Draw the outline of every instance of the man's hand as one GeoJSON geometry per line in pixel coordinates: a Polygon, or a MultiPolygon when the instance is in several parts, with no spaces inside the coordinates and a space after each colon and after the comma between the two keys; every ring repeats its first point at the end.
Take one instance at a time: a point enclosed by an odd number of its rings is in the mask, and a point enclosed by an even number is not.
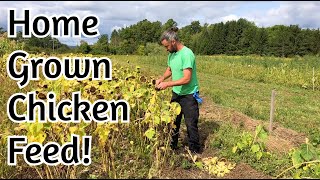
{"type": "Polygon", "coordinates": [[[164,81],[164,78],[162,77],[158,79],[157,78],[155,85],[156,88],[160,83],[164,81]]]}
{"type": "Polygon", "coordinates": [[[164,75],[155,81],[155,87],[157,90],[161,90],[166,88],[168,87],[168,83],[164,83],[167,85],[161,84],[165,82],[162,82],[171,76],[171,68],[169,67],[168,66],[164,74],[164,75]]]}
{"type": "Polygon", "coordinates": [[[168,86],[169,88],[169,82],[162,82],[157,86],[156,86],[158,89],[163,90],[167,88],[168,86]]]}
{"type": "Polygon", "coordinates": [[[171,71],[170,67],[167,67],[167,68],[164,74],[163,73],[163,77],[162,75],[158,80],[157,78],[155,85],[156,87],[162,82],[166,79],[170,77],[171,75],[171,71]]]}

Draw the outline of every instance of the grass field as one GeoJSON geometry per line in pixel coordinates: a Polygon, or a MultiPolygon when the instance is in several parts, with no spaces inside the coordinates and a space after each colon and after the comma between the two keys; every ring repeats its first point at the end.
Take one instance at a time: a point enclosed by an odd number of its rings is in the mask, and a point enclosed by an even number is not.
{"type": "MultiPolygon", "coordinates": [[[[319,153],[320,137],[320,102],[319,79],[320,62],[317,57],[293,58],[255,57],[251,56],[197,56],[197,73],[200,84],[200,94],[213,102],[218,106],[227,109],[235,110],[247,115],[252,118],[263,121],[269,121],[270,115],[270,110],[271,94],[272,90],[276,90],[274,122],[286,128],[303,133],[310,139],[312,144],[317,148],[318,155],[315,155],[318,165],[312,166],[316,169],[308,169],[292,171],[288,177],[318,177],[320,174],[319,153]]],[[[294,156],[287,154],[272,154],[271,157],[262,159],[257,161],[254,154],[252,152],[236,155],[230,151],[234,145],[244,141],[245,137],[240,136],[246,131],[242,128],[238,129],[227,124],[220,124],[220,128],[210,132],[212,140],[210,142],[210,148],[219,150],[219,156],[225,157],[238,163],[244,162],[264,173],[275,177],[285,169],[290,169],[291,163],[298,159],[293,160],[294,156]]],[[[125,64],[137,65],[141,66],[145,73],[157,77],[162,75],[167,65],[167,56],[109,56],[113,61],[125,64]]],[[[309,153],[308,150],[298,150],[295,152],[304,152],[309,153]]],[[[260,175],[256,175],[252,177],[257,177],[260,175]]],[[[242,174],[238,171],[234,172],[242,174]]]]}
{"type": "MultiPolygon", "coordinates": [[[[320,62],[317,57],[287,59],[289,58],[282,58],[260,57],[256,58],[252,57],[226,56],[197,56],[197,72],[200,83],[200,94],[208,97],[214,102],[222,106],[235,109],[251,117],[259,120],[268,121],[270,117],[270,111],[271,93],[273,89],[276,91],[275,112],[275,116],[274,121],[285,127],[310,135],[310,138],[320,143],[320,123],[319,119],[320,115],[320,93],[319,88],[320,62]],[[314,66],[315,72],[315,90],[309,86],[312,81],[312,70],[314,66]],[[308,89],[302,84],[309,84],[308,89]],[[283,64],[287,65],[283,69],[283,64]],[[281,75],[282,71],[286,72],[281,75]],[[264,82],[260,81],[265,78],[264,82]]],[[[131,56],[109,56],[113,61],[126,63],[128,62],[140,66],[151,74],[158,76],[162,75],[166,67],[167,57],[131,56]]]]}

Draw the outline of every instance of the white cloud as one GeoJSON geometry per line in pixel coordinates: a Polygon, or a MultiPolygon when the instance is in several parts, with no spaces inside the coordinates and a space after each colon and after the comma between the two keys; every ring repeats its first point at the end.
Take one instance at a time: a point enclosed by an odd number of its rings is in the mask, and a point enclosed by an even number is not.
{"type": "Polygon", "coordinates": [[[221,18],[223,22],[232,21],[233,20],[237,20],[241,18],[236,15],[232,14],[221,18]]]}
{"type": "Polygon", "coordinates": [[[256,24],[260,24],[262,26],[271,26],[279,24],[288,25],[294,24],[299,26],[303,28],[316,28],[320,27],[320,2],[313,1],[309,2],[282,2],[279,7],[275,7],[270,9],[265,12],[259,12],[255,11],[247,13],[245,17],[255,17],[254,19],[256,24]]]}
{"type": "MultiPolygon", "coordinates": [[[[122,28],[118,26],[117,26],[115,26],[111,28],[111,31],[118,30],[122,28]]],[[[124,25],[124,27],[125,27],[125,26],[124,25]]]]}

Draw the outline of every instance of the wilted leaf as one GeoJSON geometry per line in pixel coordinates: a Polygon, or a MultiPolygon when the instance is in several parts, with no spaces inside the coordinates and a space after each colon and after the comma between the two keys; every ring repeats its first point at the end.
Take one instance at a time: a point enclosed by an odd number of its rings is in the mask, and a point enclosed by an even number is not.
{"type": "Polygon", "coordinates": [[[18,124],[20,125],[16,127],[15,126],[14,131],[18,132],[24,129],[26,129],[26,125],[24,124],[18,124]]]}
{"type": "Polygon", "coordinates": [[[40,99],[46,99],[46,95],[43,93],[39,92],[38,97],[40,99]]]}
{"type": "Polygon", "coordinates": [[[70,127],[69,130],[72,135],[78,128],[77,126],[72,126],[74,127],[70,127]]]}
{"type": "Polygon", "coordinates": [[[46,134],[43,132],[39,133],[36,137],[36,141],[40,143],[41,145],[43,143],[46,138],[46,134]]]}

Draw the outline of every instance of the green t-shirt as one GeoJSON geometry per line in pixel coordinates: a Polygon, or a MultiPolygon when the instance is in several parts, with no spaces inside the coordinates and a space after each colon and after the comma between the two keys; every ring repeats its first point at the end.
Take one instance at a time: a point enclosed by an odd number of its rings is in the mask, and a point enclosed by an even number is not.
{"type": "Polygon", "coordinates": [[[196,69],[195,55],[194,54],[188,47],[184,46],[182,49],[174,53],[170,53],[168,57],[168,65],[171,69],[172,75],[172,80],[175,81],[180,79],[184,76],[183,71],[184,69],[188,68],[192,68],[192,76],[190,81],[188,84],[177,86],[173,86],[173,91],[179,95],[183,95],[192,94],[197,91],[198,91],[199,86],[197,78],[196,69]]]}

